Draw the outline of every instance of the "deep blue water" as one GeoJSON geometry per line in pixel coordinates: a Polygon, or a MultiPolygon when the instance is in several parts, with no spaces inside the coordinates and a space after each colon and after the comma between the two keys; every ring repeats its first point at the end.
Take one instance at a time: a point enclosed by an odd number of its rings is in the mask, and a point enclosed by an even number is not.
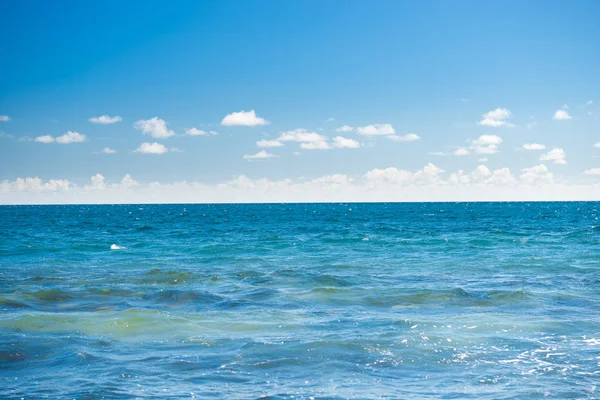
{"type": "Polygon", "coordinates": [[[598,398],[600,378],[600,203],[468,203],[217,205],[13,206],[0,207],[0,398],[229,398],[328,398],[477,399],[598,398]]]}

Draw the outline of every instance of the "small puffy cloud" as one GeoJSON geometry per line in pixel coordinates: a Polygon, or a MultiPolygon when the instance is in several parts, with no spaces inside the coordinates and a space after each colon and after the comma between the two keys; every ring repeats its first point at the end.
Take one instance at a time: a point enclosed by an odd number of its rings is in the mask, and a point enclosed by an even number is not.
{"type": "Polygon", "coordinates": [[[503,142],[502,138],[496,135],[481,135],[479,138],[473,141],[473,145],[498,145],[503,142]]]}
{"type": "Polygon", "coordinates": [[[122,188],[127,189],[132,188],[140,184],[132,178],[130,174],[126,174],[121,180],[119,184],[115,183],[108,185],[104,176],[98,173],[90,178],[90,184],[84,186],[83,189],[85,191],[102,191],[108,189],[113,189],[122,188]]]}
{"type": "Polygon", "coordinates": [[[257,153],[252,155],[244,155],[243,158],[249,160],[255,160],[273,158],[278,156],[269,153],[264,150],[262,150],[257,153]]]}
{"type": "Polygon", "coordinates": [[[337,132],[350,132],[354,130],[355,129],[351,126],[345,125],[336,129],[337,132]]]}
{"type": "Polygon", "coordinates": [[[286,131],[281,133],[277,141],[282,142],[299,142],[302,149],[309,150],[327,150],[333,148],[327,141],[327,137],[324,136],[315,132],[310,132],[304,129],[295,129],[297,130],[286,131]]]}
{"type": "Polygon", "coordinates": [[[487,157],[483,157],[483,158],[478,159],[478,162],[487,162],[489,161],[487,157]]]}
{"type": "Polygon", "coordinates": [[[356,128],[357,133],[362,135],[369,136],[395,135],[395,130],[391,124],[372,124],[374,125],[369,125],[361,127],[356,128]]]}
{"type": "Polygon", "coordinates": [[[494,127],[506,126],[507,127],[514,127],[514,125],[507,122],[506,120],[513,116],[509,109],[503,108],[495,108],[497,109],[488,112],[482,115],[482,119],[479,123],[479,125],[494,127]]]}
{"type": "Polygon", "coordinates": [[[531,143],[529,144],[525,144],[523,145],[523,149],[528,150],[543,150],[547,147],[545,145],[536,143],[531,143]]]}
{"type": "Polygon", "coordinates": [[[55,140],[57,143],[62,144],[78,143],[83,142],[86,140],[86,136],[79,133],[78,132],[68,131],[67,133],[61,136],[56,137],[55,140]]]}
{"type": "Polygon", "coordinates": [[[256,145],[261,148],[270,148],[281,147],[285,145],[280,141],[278,140],[268,140],[264,139],[256,142],[256,145]]]}
{"type": "Polygon", "coordinates": [[[593,147],[598,148],[600,148],[600,142],[596,142],[593,146],[593,147]]]}
{"type": "Polygon", "coordinates": [[[445,172],[430,162],[424,168],[415,172],[397,169],[398,168],[393,167],[382,169],[376,168],[367,172],[364,177],[372,184],[378,185],[385,184],[413,184],[426,185],[440,182],[439,173],[445,172]]]}
{"type": "Polygon", "coordinates": [[[133,179],[130,174],[126,174],[122,179],[120,182],[120,185],[124,187],[130,188],[135,186],[138,185],[138,182],[133,179]]]}
{"type": "Polygon", "coordinates": [[[553,119],[558,120],[567,120],[572,119],[572,118],[566,110],[562,109],[556,111],[553,117],[553,119]]]}
{"type": "Polygon", "coordinates": [[[448,180],[448,183],[453,184],[462,184],[464,185],[472,183],[482,183],[493,174],[485,165],[480,165],[471,173],[464,173],[463,169],[451,174],[448,180]]]}
{"type": "Polygon", "coordinates": [[[35,142],[44,143],[50,143],[54,142],[54,138],[52,136],[48,135],[42,135],[44,136],[39,136],[34,139],[35,142]]]}
{"type": "Polygon", "coordinates": [[[135,151],[140,153],[147,154],[157,154],[159,155],[168,152],[168,149],[163,145],[155,142],[153,143],[149,143],[145,142],[140,145],[135,151]]]}
{"type": "Polygon", "coordinates": [[[563,149],[561,148],[553,148],[553,149],[546,153],[540,156],[540,160],[543,161],[551,161],[556,164],[567,164],[566,159],[566,155],[563,149]]]}
{"type": "Polygon", "coordinates": [[[206,131],[198,129],[194,127],[194,128],[187,129],[185,132],[186,135],[193,136],[201,136],[218,135],[218,132],[214,131],[206,131]]]}
{"type": "Polygon", "coordinates": [[[285,132],[282,132],[277,140],[281,142],[293,141],[294,142],[305,142],[303,143],[325,141],[328,139],[322,135],[315,132],[309,132],[304,129],[297,129],[289,131],[285,132]]]}
{"type": "Polygon", "coordinates": [[[167,121],[154,117],[147,120],[139,120],[134,124],[134,128],[140,130],[145,134],[158,139],[164,139],[175,135],[175,133],[167,128],[167,121]]]}
{"type": "Polygon", "coordinates": [[[113,124],[122,121],[122,117],[118,116],[111,117],[107,115],[100,115],[102,116],[89,118],[89,122],[95,123],[98,124],[113,124]]]}
{"type": "Polygon", "coordinates": [[[266,120],[257,116],[255,110],[247,111],[234,112],[229,114],[225,116],[221,122],[221,125],[226,126],[248,126],[250,127],[264,125],[268,125],[269,121],[266,120]]]}
{"type": "Polygon", "coordinates": [[[492,171],[484,165],[479,165],[472,173],[466,173],[462,170],[452,173],[447,181],[449,184],[472,185],[470,184],[479,185],[513,185],[516,183],[516,179],[512,175],[508,168],[504,168],[492,171]]]}
{"type": "Polygon", "coordinates": [[[585,175],[600,175],[600,168],[593,168],[589,169],[586,169],[584,172],[585,175]]]}
{"type": "Polygon", "coordinates": [[[47,135],[39,136],[34,139],[35,142],[44,143],[51,143],[55,142],[61,144],[67,144],[84,142],[86,140],[86,136],[77,132],[69,131],[65,134],[60,136],[54,137],[47,135]]]}
{"type": "Polygon", "coordinates": [[[455,150],[453,154],[457,156],[465,156],[470,154],[469,150],[465,148],[457,148],[459,149],[455,150]]]}
{"type": "Polygon", "coordinates": [[[89,185],[84,186],[84,190],[102,190],[106,188],[105,177],[99,173],[91,177],[91,184],[89,185]]]}
{"type": "Polygon", "coordinates": [[[413,133],[409,133],[405,135],[390,135],[386,137],[393,141],[402,142],[406,142],[420,140],[419,136],[413,133]]]}
{"type": "Polygon", "coordinates": [[[102,153],[107,154],[115,154],[117,151],[109,147],[105,147],[102,151],[102,153]]]}
{"type": "Polygon", "coordinates": [[[477,139],[473,140],[469,148],[473,150],[478,154],[494,154],[498,152],[498,147],[503,141],[501,137],[496,135],[490,135],[486,134],[481,136],[477,139]]]}
{"type": "Polygon", "coordinates": [[[531,185],[539,184],[544,183],[548,184],[553,182],[553,175],[544,164],[540,164],[535,166],[527,168],[522,169],[522,173],[519,179],[524,183],[531,185]]]}
{"type": "Polygon", "coordinates": [[[323,140],[324,141],[320,141],[304,142],[300,144],[301,149],[310,150],[328,150],[332,148],[332,146],[327,142],[323,140]]]}
{"type": "Polygon", "coordinates": [[[384,168],[385,169],[376,168],[369,171],[365,174],[365,178],[370,182],[375,183],[386,183],[399,184],[408,183],[412,180],[413,174],[411,171],[402,170],[394,167],[384,168]]]}
{"type": "Polygon", "coordinates": [[[501,168],[493,171],[491,176],[487,179],[487,183],[493,184],[506,185],[510,185],[516,183],[515,179],[508,168],[501,168]]]}
{"type": "Polygon", "coordinates": [[[340,136],[337,136],[333,138],[333,147],[340,148],[359,148],[361,144],[357,141],[349,138],[345,138],[340,136]]]}
{"type": "Polygon", "coordinates": [[[0,115],[0,122],[6,122],[10,121],[10,117],[6,115],[0,115]]]}

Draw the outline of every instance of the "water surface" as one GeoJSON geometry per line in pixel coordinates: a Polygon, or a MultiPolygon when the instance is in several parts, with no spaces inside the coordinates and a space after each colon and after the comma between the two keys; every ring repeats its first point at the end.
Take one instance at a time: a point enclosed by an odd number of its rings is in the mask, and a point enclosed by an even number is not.
{"type": "Polygon", "coordinates": [[[329,398],[493,399],[598,398],[596,387],[600,380],[600,203],[474,203],[219,205],[14,206],[0,206],[0,397],[5,398],[329,398]]]}

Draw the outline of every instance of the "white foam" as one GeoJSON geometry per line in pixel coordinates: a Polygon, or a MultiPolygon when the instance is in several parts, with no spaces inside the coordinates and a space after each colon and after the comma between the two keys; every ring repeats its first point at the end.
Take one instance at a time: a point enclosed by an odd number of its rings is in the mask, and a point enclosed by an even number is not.
{"type": "Polygon", "coordinates": [[[121,250],[126,249],[126,247],[120,246],[116,244],[112,244],[110,247],[111,250],[121,250]]]}

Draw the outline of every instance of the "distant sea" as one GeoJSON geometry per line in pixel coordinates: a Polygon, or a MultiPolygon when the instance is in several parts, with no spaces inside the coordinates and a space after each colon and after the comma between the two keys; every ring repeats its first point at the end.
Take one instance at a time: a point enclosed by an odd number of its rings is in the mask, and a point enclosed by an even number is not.
{"type": "Polygon", "coordinates": [[[51,399],[207,398],[224,399],[373,399],[579,399],[600,397],[600,202],[541,203],[412,203],[33,206],[0,206],[0,398],[51,399]]]}

